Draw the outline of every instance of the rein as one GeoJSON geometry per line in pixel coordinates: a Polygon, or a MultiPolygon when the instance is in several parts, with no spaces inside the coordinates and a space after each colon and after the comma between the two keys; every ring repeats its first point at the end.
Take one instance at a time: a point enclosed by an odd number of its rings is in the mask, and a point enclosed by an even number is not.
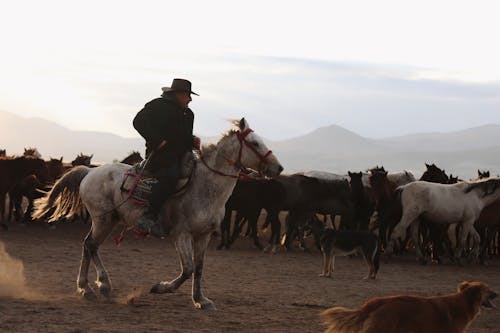
{"type": "Polygon", "coordinates": [[[247,146],[252,151],[256,154],[259,158],[261,162],[265,162],[267,157],[272,154],[272,150],[268,150],[266,154],[262,154],[255,149],[245,138],[254,131],[251,129],[247,129],[243,132],[237,130],[236,135],[239,141],[240,145],[238,156],[238,161],[234,162],[226,158],[228,164],[233,165],[238,172],[238,174],[236,175],[227,174],[215,169],[208,165],[203,156],[200,149],[199,154],[200,158],[204,165],[212,172],[221,176],[233,178],[238,179],[251,179],[254,178],[245,174],[241,173],[241,169],[245,168],[241,161],[243,149],[243,145],[247,146]]]}

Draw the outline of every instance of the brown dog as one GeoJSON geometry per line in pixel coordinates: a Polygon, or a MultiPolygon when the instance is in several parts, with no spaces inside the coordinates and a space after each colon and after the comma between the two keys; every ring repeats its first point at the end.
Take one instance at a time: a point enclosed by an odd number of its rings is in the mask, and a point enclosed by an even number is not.
{"type": "Polygon", "coordinates": [[[416,296],[392,296],[375,298],[368,301],[360,308],[354,310],[341,307],[336,307],[325,310],[321,315],[328,327],[326,333],[423,333],[460,333],[465,331],[472,321],[478,315],[481,306],[488,308],[496,307],[490,302],[498,295],[482,282],[462,282],[458,287],[457,293],[443,296],[424,297],[416,296]]]}

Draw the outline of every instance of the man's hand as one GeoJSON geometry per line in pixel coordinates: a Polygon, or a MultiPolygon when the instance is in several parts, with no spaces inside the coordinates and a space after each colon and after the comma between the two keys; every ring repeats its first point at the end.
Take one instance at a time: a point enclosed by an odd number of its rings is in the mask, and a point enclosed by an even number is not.
{"type": "Polygon", "coordinates": [[[198,137],[193,135],[193,147],[196,151],[200,151],[201,149],[201,139],[198,137]]]}

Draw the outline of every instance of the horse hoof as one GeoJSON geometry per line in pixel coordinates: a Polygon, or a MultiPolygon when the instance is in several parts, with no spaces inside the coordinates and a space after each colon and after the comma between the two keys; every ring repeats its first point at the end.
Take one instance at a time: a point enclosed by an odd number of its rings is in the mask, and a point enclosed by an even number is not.
{"type": "Polygon", "coordinates": [[[150,293],[162,294],[165,293],[173,293],[174,291],[174,289],[169,285],[161,282],[154,285],[153,286],[150,290],[150,293]]]}
{"type": "Polygon", "coordinates": [[[88,301],[93,301],[97,299],[97,297],[95,293],[90,289],[83,289],[77,291],[83,299],[87,300],[88,301]]]}
{"type": "Polygon", "coordinates": [[[207,311],[216,311],[217,309],[214,303],[213,302],[208,300],[209,301],[199,302],[195,302],[194,305],[196,309],[207,311]]]}

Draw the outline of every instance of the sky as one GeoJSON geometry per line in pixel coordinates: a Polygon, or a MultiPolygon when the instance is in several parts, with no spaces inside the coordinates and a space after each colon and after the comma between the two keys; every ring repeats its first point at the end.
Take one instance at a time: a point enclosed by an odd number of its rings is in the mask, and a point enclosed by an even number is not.
{"type": "Polygon", "coordinates": [[[196,93],[190,106],[196,114],[195,132],[200,135],[217,135],[227,129],[226,120],[245,116],[254,129],[269,139],[283,139],[301,135],[320,127],[337,124],[366,137],[378,138],[433,131],[446,132],[500,121],[500,48],[497,42],[500,25],[497,15],[500,6],[493,1],[270,1],[83,1],[21,1],[4,4],[0,13],[0,109],[23,116],[49,119],[71,129],[105,131],[128,137],[138,136],[131,125],[134,116],[146,102],[161,95],[161,86],[168,86],[175,77],[191,79],[196,93]]]}

